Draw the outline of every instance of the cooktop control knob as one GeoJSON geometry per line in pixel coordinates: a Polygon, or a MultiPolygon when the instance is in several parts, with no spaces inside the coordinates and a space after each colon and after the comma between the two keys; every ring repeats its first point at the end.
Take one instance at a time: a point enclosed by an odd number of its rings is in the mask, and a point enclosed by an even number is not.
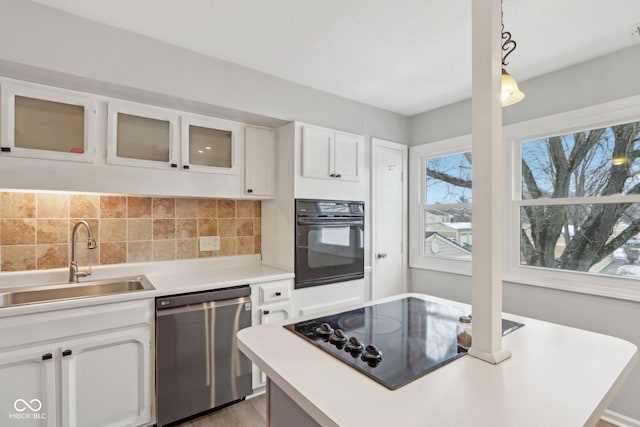
{"type": "Polygon", "coordinates": [[[362,354],[362,359],[368,362],[378,363],[382,358],[382,353],[375,345],[371,344],[367,345],[363,353],[362,354]]]}
{"type": "Polygon", "coordinates": [[[329,339],[330,342],[336,344],[342,344],[346,342],[348,338],[341,329],[336,329],[329,339]]]}
{"type": "Polygon", "coordinates": [[[334,329],[327,323],[323,323],[314,331],[319,335],[324,337],[328,337],[330,336],[334,333],[334,329]]]}
{"type": "Polygon", "coordinates": [[[345,351],[346,350],[353,353],[358,353],[362,351],[364,347],[363,343],[356,337],[351,336],[348,341],[345,347],[345,351]]]}

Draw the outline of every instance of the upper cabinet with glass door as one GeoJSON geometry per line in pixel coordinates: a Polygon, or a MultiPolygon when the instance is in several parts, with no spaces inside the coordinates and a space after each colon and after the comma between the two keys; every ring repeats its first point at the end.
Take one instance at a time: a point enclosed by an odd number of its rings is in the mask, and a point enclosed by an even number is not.
{"type": "Polygon", "coordinates": [[[9,156],[71,161],[93,162],[95,157],[94,133],[95,109],[94,103],[90,95],[62,89],[36,85],[7,83],[1,84],[1,124],[2,132],[0,144],[1,148],[0,155],[9,156]]]}
{"type": "Polygon", "coordinates": [[[171,110],[134,103],[114,102],[108,104],[107,159],[108,163],[121,165],[160,168],[178,168],[179,161],[178,138],[176,127],[178,115],[171,110]]]}
{"type": "Polygon", "coordinates": [[[201,116],[186,115],[181,117],[182,139],[181,137],[182,168],[193,171],[237,175],[239,168],[239,149],[240,145],[237,139],[242,135],[244,127],[241,123],[201,116]]]}

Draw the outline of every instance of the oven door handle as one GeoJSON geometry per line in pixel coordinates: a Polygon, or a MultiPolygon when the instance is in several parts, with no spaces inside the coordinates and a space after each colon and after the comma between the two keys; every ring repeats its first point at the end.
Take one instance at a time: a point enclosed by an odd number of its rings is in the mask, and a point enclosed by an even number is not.
{"type": "Polygon", "coordinates": [[[361,220],[353,220],[349,221],[341,220],[298,220],[297,223],[298,225],[321,226],[359,226],[364,225],[364,220],[360,219],[361,220]]]}

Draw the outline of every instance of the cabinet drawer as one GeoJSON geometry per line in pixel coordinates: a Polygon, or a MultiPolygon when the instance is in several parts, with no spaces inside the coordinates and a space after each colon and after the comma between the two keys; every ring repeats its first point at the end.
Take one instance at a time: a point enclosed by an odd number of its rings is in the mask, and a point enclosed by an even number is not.
{"type": "Polygon", "coordinates": [[[290,297],[290,282],[288,281],[259,285],[260,304],[268,303],[271,302],[288,300],[290,297]]]}

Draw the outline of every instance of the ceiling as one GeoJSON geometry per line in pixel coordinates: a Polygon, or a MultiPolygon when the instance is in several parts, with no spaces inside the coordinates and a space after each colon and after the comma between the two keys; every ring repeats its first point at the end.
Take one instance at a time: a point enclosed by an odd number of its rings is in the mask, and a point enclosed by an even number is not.
{"type": "MultiPolygon", "coordinates": [[[[33,0],[38,3],[66,11],[96,21],[124,29],[337,95],[408,116],[468,98],[471,94],[471,0],[100,0],[33,0]]],[[[640,0],[543,0],[529,1],[503,0],[504,24],[518,44],[507,70],[520,81],[639,43],[640,35],[631,33],[640,22],[640,0]]]]}

